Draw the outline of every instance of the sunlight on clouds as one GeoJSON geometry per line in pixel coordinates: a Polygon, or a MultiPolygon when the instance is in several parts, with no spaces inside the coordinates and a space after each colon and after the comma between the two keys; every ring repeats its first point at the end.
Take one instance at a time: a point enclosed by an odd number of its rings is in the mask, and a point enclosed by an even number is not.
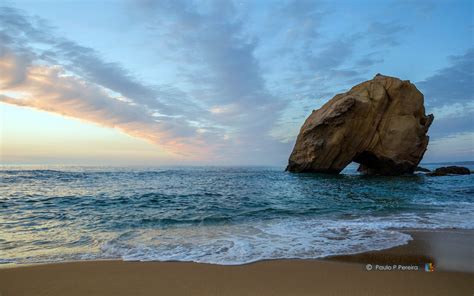
{"type": "Polygon", "coordinates": [[[233,104],[227,104],[229,105],[214,106],[214,107],[210,109],[210,112],[214,114],[221,115],[229,114],[235,112],[237,108],[237,106],[233,104]]]}
{"type": "MultiPolygon", "coordinates": [[[[183,156],[188,156],[192,145],[195,152],[202,146],[197,138],[192,140],[176,137],[172,131],[174,126],[167,123],[157,121],[148,110],[142,106],[130,104],[122,98],[117,99],[108,95],[107,91],[102,88],[82,80],[73,76],[65,75],[60,66],[32,66],[26,67],[21,57],[15,55],[11,52],[6,52],[0,58],[0,72],[5,73],[0,80],[0,88],[3,93],[0,97],[0,102],[20,106],[29,107],[91,122],[110,128],[115,128],[129,135],[147,140],[164,148],[169,152],[183,156]],[[13,93],[15,97],[7,96],[13,93]]],[[[205,154],[205,149],[200,150],[201,155],[205,154]]]]}
{"type": "Polygon", "coordinates": [[[89,164],[97,165],[99,164],[116,165],[133,163],[138,164],[163,164],[176,157],[166,152],[156,148],[156,146],[143,140],[132,137],[113,129],[98,126],[93,124],[67,118],[57,115],[28,108],[22,108],[5,104],[0,104],[1,119],[0,123],[1,151],[1,163],[62,163],[66,158],[68,163],[89,164]]]}
{"type": "MultiPolygon", "coordinates": [[[[388,7],[386,3],[368,10],[355,3],[344,3],[351,9],[341,9],[329,2],[305,1],[248,2],[244,7],[230,1],[214,1],[203,3],[176,1],[131,1],[126,8],[116,5],[100,12],[88,10],[84,18],[73,18],[91,3],[78,3],[73,15],[68,3],[55,3],[54,8],[40,3],[16,3],[14,7],[0,7],[0,104],[18,110],[19,105],[32,115],[24,119],[32,132],[22,132],[2,143],[12,153],[25,149],[47,151],[49,146],[53,155],[66,155],[76,147],[71,134],[78,133],[78,139],[87,139],[83,127],[89,126],[137,143],[144,142],[145,155],[152,152],[159,157],[166,152],[174,163],[204,161],[208,164],[285,164],[301,125],[310,113],[336,94],[347,90],[353,85],[372,77],[377,72],[412,80],[425,95],[427,111],[436,115],[429,133],[437,156],[447,159],[456,145],[447,146],[447,136],[472,131],[474,50],[466,30],[468,10],[458,10],[459,17],[450,19],[443,9],[437,8],[440,17],[421,21],[415,11],[403,5],[389,8],[393,15],[401,15],[402,19],[393,19],[383,12],[388,7]],[[49,112],[47,116],[63,115],[57,125],[77,124],[69,132],[37,136],[44,123],[32,114],[42,113],[28,108],[49,112]],[[456,34],[445,34],[439,39],[439,31],[456,27],[456,34]],[[95,23],[95,35],[83,28],[95,23]],[[120,25],[110,20],[121,19],[120,25]],[[352,18],[354,10],[359,17],[352,18]]],[[[120,141],[118,145],[125,149],[111,150],[123,155],[136,150],[120,141]]],[[[458,146],[470,144],[461,137],[458,146]]],[[[446,9],[455,14],[455,9],[446,4],[446,9]]],[[[102,139],[114,138],[107,133],[102,139]]]]}

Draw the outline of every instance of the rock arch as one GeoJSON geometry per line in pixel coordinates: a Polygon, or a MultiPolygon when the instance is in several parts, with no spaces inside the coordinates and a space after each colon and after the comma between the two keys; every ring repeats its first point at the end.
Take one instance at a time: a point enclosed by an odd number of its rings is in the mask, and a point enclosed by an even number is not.
{"type": "Polygon", "coordinates": [[[427,132],[434,118],[432,114],[425,115],[423,94],[409,81],[403,81],[397,78],[377,74],[373,79],[355,86],[346,93],[338,94],[319,109],[313,111],[304,123],[297,138],[293,151],[290,156],[287,170],[293,172],[307,172],[338,173],[353,161],[360,164],[359,171],[369,174],[388,175],[399,175],[413,172],[421,160],[427,148],[429,139],[427,132]]]}

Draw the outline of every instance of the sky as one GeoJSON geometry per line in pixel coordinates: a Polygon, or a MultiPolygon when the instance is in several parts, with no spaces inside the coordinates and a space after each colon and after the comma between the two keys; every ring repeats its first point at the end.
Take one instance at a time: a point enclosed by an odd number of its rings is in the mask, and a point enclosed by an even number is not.
{"type": "Polygon", "coordinates": [[[334,96],[380,73],[412,81],[425,96],[425,110],[436,118],[429,131],[430,143],[423,162],[434,162],[474,160],[474,1],[283,1],[279,0],[239,1],[146,0],[114,1],[21,1],[3,0],[0,6],[0,163],[8,164],[143,165],[285,165],[301,125],[309,114],[334,96]]]}

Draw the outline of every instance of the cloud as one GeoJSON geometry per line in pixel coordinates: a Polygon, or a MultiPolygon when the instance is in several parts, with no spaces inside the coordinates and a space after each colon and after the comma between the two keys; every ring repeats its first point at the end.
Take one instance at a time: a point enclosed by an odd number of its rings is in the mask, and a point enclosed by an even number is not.
{"type": "MultiPolygon", "coordinates": [[[[157,79],[145,81],[125,66],[127,61],[108,61],[101,52],[59,35],[56,29],[44,20],[13,8],[0,8],[0,53],[2,60],[2,102],[45,110],[119,129],[127,134],[149,140],[167,150],[196,157],[204,153],[209,161],[243,163],[276,163],[286,159],[301,124],[309,112],[337,93],[346,90],[354,84],[373,77],[380,63],[386,68],[386,54],[402,42],[404,34],[411,31],[410,20],[387,19],[382,15],[359,27],[352,26],[360,21],[339,22],[347,11],[320,1],[282,1],[267,3],[220,1],[156,1],[142,0],[128,2],[126,25],[134,26],[133,31],[142,33],[139,37],[155,55],[146,55],[149,65],[171,66],[173,75],[165,83],[157,79]]],[[[466,107],[472,100],[472,50],[465,54],[451,57],[449,66],[417,84],[425,94],[428,108],[445,115],[436,119],[430,132],[436,139],[456,131],[469,131],[466,107]],[[446,104],[460,103],[461,113],[446,104]]]]}
{"type": "Polygon", "coordinates": [[[382,57],[378,57],[379,53],[375,52],[374,53],[370,53],[365,55],[356,62],[356,66],[362,68],[362,69],[366,69],[371,67],[377,64],[384,62],[384,58],[382,57]]]}
{"type": "Polygon", "coordinates": [[[0,79],[0,89],[4,94],[0,95],[0,102],[25,107],[29,107],[91,122],[104,126],[118,129],[130,135],[148,140],[163,147],[173,153],[186,154],[190,153],[183,144],[194,145],[194,151],[199,150],[205,154],[204,144],[200,143],[195,130],[183,125],[179,122],[161,121],[153,116],[148,108],[127,102],[120,97],[112,97],[106,89],[74,76],[68,75],[61,66],[42,66],[28,65],[23,58],[4,48],[0,52],[0,71],[3,75],[0,79]],[[9,96],[8,93],[17,94],[16,96],[9,96]],[[20,72],[21,79],[17,79],[20,72]]]}
{"type": "MultiPolygon", "coordinates": [[[[304,50],[295,49],[292,64],[297,66],[290,69],[289,76],[293,78],[292,91],[309,100],[313,100],[328,94],[333,94],[347,89],[354,84],[369,79],[378,71],[373,68],[383,62],[388,51],[398,45],[401,34],[409,28],[405,25],[401,25],[398,21],[373,21],[366,27],[359,30],[351,30],[349,34],[343,32],[338,35],[321,38],[321,34],[311,33],[311,42],[305,43],[304,50]]],[[[325,12],[321,15],[334,13],[323,5],[319,5],[319,11],[325,12]]],[[[318,19],[318,29],[320,25],[320,20],[323,16],[318,19]]]]}
{"type": "Polygon", "coordinates": [[[94,82],[138,103],[164,114],[178,115],[182,112],[181,106],[185,104],[190,105],[185,96],[177,97],[176,90],[171,90],[165,86],[154,86],[146,85],[140,82],[118,63],[104,61],[94,49],[82,46],[70,40],[55,35],[54,30],[47,22],[36,17],[28,17],[19,10],[3,6],[0,10],[1,22],[0,33],[5,39],[2,44],[11,48],[32,60],[41,60],[53,64],[61,64],[66,70],[70,71],[86,80],[94,82]],[[34,44],[42,44],[42,49],[35,48],[34,44]],[[169,100],[170,95],[175,100],[169,100]],[[169,103],[174,101],[173,106],[169,103]],[[176,102],[183,102],[177,105],[176,102]]]}
{"type": "Polygon", "coordinates": [[[381,22],[377,21],[371,23],[366,33],[371,36],[371,44],[375,46],[395,46],[399,45],[398,37],[399,33],[407,30],[407,27],[398,23],[393,21],[391,22],[381,22]]]}
{"type": "Polygon", "coordinates": [[[429,17],[434,13],[436,6],[443,2],[436,0],[425,0],[421,1],[403,0],[398,0],[391,3],[391,8],[398,10],[402,13],[402,12],[409,13],[415,13],[416,18],[425,17],[429,17]]]}
{"type": "Polygon", "coordinates": [[[199,159],[209,154],[213,147],[204,142],[219,142],[221,136],[218,128],[203,129],[202,126],[208,124],[207,112],[189,100],[184,93],[167,85],[151,86],[141,83],[119,64],[104,61],[96,51],[64,38],[56,36],[53,28],[40,18],[28,16],[14,8],[0,7],[0,64],[2,76],[0,80],[1,102],[60,114],[92,122],[104,126],[118,129],[127,134],[153,142],[169,152],[190,159],[199,159]],[[8,96],[12,93],[22,94],[19,98],[8,96]]]}
{"type": "MultiPolygon", "coordinates": [[[[272,13],[271,18],[276,21],[282,18],[288,23],[289,29],[284,31],[286,41],[293,42],[301,42],[301,46],[304,48],[308,48],[313,46],[315,41],[319,39],[321,35],[320,30],[322,20],[326,17],[331,14],[331,12],[326,4],[322,2],[307,0],[294,0],[286,3],[277,9],[277,17],[272,13]]],[[[281,22],[277,25],[281,26],[281,22]]]]}
{"type": "Polygon", "coordinates": [[[474,155],[474,132],[460,132],[447,137],[431,140],[429,145],[428,150],[424,158],[424,162],[455,161],[461,161],[472,160],[474,155]]]}
{"type": "Polygon", "coordinates": [[[347,36],[339,36],[335,39],[327,43],[318,51],[310,51],[307,57],[309,70],[321,77],[329,83],[334,83],[334,80],[340,81],[344,84],[353,83],[354,81],[361,80],[371,67],[383,61],[382,55],[386,49],[399,45],[398,37],[400,33],[408,28],[396,22],[374,22],[370,23],[366,31],[356,31],[347,36]],[[365,43],[367,43],[372,47],[376,46],[378,50],[364,55],[361,58],[357,49],[365,43]]]}
{"type": "Polygon", "coordinates": [[[89,81],[93,81],[100,85],[131,99],[135,102],[146,106],[151,109],[154,109],[161,113],[173,115],[179,114],[179,111],[168,105],[166,101],[162,99],[167,94],[160,92],[159,88],[145,85],[139,82],[118,63],[108,63],[103,61],[93,49],[87,48],[68,40],[58,40],[53,49],[54,50],[48,54],[64,61],[64,67],[89,81]]]}
{"type": "Polygon", "coordinates": [[[2,92],[18,91],[29,95],[18,99],[3,95],[2,102],[22,106],[26,106],[94,122],[105,126],[117,128],[130,135],[146,139],[176,153],[186,154],[195,148],[194,158],[203,158],[198,155],[206,152],[206,157],[220,159],[239,155],[243,158],[265,155],[264,151],[258,152],[262,146],[280,146],[269,134],[285,103],[267,91],[258,60],[254,56],[257,40],[245,35],[242,20],[237,17],[233,4],[219,1],[211,2],[207,10],[201,11],[188,2],[172,1],[141,2],[143,9],[149,12],[157,9],[146,25],[150,30],[163,37],[160,45],[169,47],[173,53],[174,61],[180,70],[181,85],[186,82],[187,87],[179,89],[168,85],[148,85],[138,80],[119,63],[105,61],[95,49],[82,46],[71,40],[56,35],[54,28],[41,19],[25,15],[22,11],[11,8],[0,8],[0,29],[1,51],[10,53],[2,55],[3,62],[14,63],[15,67],[1,69],[8,72],[2,86],[2,92]],[[41,76],[42,84],[35,79],[41,76]],[[212,112],[218,110],[226,112],[212,112]]]}
{"type": "Polygon", "coordinates": [[[65,38],[59,37],[54,34],[54,29],[43,20],[36,17],[29,17],[17,9],[6,7],[0,7],[1,20],[0,25],[0,44],[4,48],[8,48],[23,56],[23,60],[28,63],[37,62],[62,65],[63,68],[88,81],[92,81],[97,84],[116,92],[138,104],[144,105],[160,113],[170,115],[181,115],[182,111],[197,108],[188,102],[185,96],[177,90],[171,89],[167,86],[149,86],[140,82],[118,63],[105,62],[95,50],[85,47],[65,38]],[[180,108],[186,104],[187,109],[180,108]],[[41,47],[34,46],[41,43],[41,47]]]}
{"type": "Polygon", "coordinates": [[[242,22],[239,18],[232,3],[223,1],[212,1],[206,11],[200,11],[188,1],[154,1],[150,3],[145,1],[145,6],[138,6],[149,14],[154,11],[153,17],[149,19],[154,34],[161,37],[158,42],[162,46],[178,49],[176,53],[175,61],[184,60],[187,64],[181,63],[181,75],[192,85],[193,91],[199,94],[199,100],[212,104],[227,104],[232,103],[246,106],[250,104],[264,105],[273,100],[266,91],[259,64],[254,55],[254,51],[257,45],[257,40],[245,35],[242,22]],[[201,81],[197,85],[195,81],[201,81]]]}
{"type": "Polygon", "coordinates": [[[349,38],[342,38],[331,42],[325,45],[325,47],[316,54],[309,56],[309,65],[316,72],[321,74],[324,73],[335,71],[349,59],[353,53],[354,48],[353,43],[355,42],[356,36],[352,36],[349,38]]]}
{"type": "Polygon", "coordinates": [[[225,140],[218,148],[227,156],[231,149],[246,159],[262,152],[257,152],[263,147],[280,145],[269,134],[280,114],[286,105],[286,101],[270,93],[267,88],[260,62],[254,55],[260,40],[246,31],[244,18],[231,1],[210,1],[203,7],[197,7],[190,1],[147,1],[135,3],[141,21],[147,24],[155,41],[160,48],[174,49],[174,61],[181,69],[179,75],[189,86],[188,94],[208,108],[214,123],[226,127],[225,140]]]}
{"type": "Polygon", "coordinates": [[[449,58],[449,65],[437,71],[434,75],[430,76],[424,80],[416,83],[417,87],[421,90],[424,95],[428,113],[432,111],[436,117],[430,130],[430,134],[434,139],[448,137],[463,132],[474,132],[474,49],[472,48],[467,50],[464,54],[451,56],[449,58]]]}
{"type": "Polygon", "coordinates": [[[446,137],[462,132],[474,132],[474,112],[470,111],[472,112],[467,112],[459,116],[448,117],[437,119],[435,113],[435,119],[429,133],[434,139],[446,137]]]}
{"type": "Polygon", "coordinates": [[[426,98],[428,98],[427,103],[430,106],[439,106],[452,104],[454,102],[463,102],[465,103],[474,101],[474,48],[470,48],[463,55],[454,55],[449,57],[449,61],[450,65],[438,71],[433,75],[417,83],[417,85],[423,92],[426,98]]]}

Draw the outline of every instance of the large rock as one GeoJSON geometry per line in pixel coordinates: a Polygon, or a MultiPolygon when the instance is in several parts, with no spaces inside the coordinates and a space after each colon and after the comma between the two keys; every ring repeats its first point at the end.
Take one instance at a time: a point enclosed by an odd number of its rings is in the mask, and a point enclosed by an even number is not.
{"type": "Polygon", "coordinates": [[[294,172],[309,172],[338,173],[353,161],[359,163],[359,171],[369,174],[394,175],[412,173],[420,162],[427,147],[429,138],[426,134],[433,120],[433,115],[425,115],[423,94],[411,82],[377,74],[373,79],[355,86],[347,92],[337,95],[319,109],[313,111],[303,124],[290,157],[287,170],[294,172]]]}

